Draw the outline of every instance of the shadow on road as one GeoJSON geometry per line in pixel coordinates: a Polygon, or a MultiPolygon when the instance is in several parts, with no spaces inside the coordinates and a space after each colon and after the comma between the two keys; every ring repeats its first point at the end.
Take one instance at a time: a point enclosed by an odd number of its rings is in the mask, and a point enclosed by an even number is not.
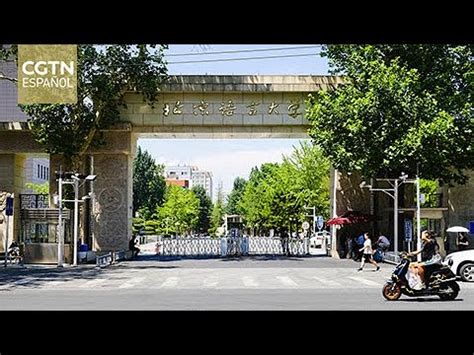
{"type": "Polygon", "coordinates": [[[34,269],[28,268],[13,270],[9,270],[8,274],[0,275],[0,293],[5,292],[12,291],[16,289],[29,288],[40,288],[43,286],[55,281],[66,282],[79,279],[90,280],[96,279],[101,270],[90,267],[86,269],[79,267],[77,268],[50,268],[34,269]],[[6,284],[9,288],[3,288],[6,284]]]}
{"type": "MultiPolygon", "coordinates": [[[[416,298],[400,299],[396,301],[399,302],[437,302],[441,303],[454,302],[460,302],[464,301],[463,299],[447,300],[442,300],[438,298],[426,298],[422,297],[424,298],[416,298]]],[[[390,302],[392,301],[388,301],[386,302],[390,302]]]]}

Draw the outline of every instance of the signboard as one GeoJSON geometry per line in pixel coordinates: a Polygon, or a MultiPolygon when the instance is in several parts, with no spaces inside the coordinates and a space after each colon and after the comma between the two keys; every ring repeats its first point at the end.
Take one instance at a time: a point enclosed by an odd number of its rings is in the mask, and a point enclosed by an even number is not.
{"type": "Polygon", "coordinates": [[[469,224],[469,232],[470,234],[474,234],[474,221],[470,221],[469,224]]]}
{"type": "Polygon", "coordinates": [[[320,231],[321,231],[322,227],[323,229],[324,221],[322,216],[317,216],[317,226],[320,231]]]}
{"type": "Polygon", "coordinates": [[[6,211],[5,209],[6,216],[12,216],[13,214],[13,203],[14,199],[11,197],[7,197],[6,200],[6,211]]]}
{"type": "Polygon", "coordinates": [[[302,227],[304,231],[305,229],[305,231],[309,229],[310,228],[310,224],[306,221],[302,223],[302,227]]]}
{"type": "Polygon", "coordinates": [[[405,219],[405,224],[404,222],[405,230],[405,240],[406,242],[410,242],[412,241],[413,233],[413,227],[412,220],[410,219],[405,219]]]}

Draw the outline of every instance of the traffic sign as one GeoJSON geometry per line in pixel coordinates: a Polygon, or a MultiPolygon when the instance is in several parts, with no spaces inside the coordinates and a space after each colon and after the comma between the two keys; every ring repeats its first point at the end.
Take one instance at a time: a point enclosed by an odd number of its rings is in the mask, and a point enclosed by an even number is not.
{"type": "Polygon", "coordinates": [[[310,228],[310,224],[306,221],[302,223],[302,226],[303,230],[308,230],[310,228]]]}
{"type": "Polygon", "coordinates": [[[7,197],[6,200],[6,211],[5,209],[6,216],[12,216],[13,214],[13,204],[14,200],[13,197],[7,197]]]}
{"type": "Polygon", "coordinates": [[[320,231],[321,231],[322,227],[323,229],[324,221],[322,216],[317,216],[317,226],[320,231]]]}

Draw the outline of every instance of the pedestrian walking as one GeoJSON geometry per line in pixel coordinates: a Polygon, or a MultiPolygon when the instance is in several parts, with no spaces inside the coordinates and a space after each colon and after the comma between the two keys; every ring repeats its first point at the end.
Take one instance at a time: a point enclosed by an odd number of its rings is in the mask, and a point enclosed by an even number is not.
{"type": "Polygon", "coordinates": [[[359,251],[363,253],[360,267],[357,271],[362,271],[366,261],[372,264],[376,267],[376,271],[380,270],[380,268],[378,264],[373,260],[372,255],[373,255],[372,244],[368,233],[364,233],[364,238],[365,240],[363,246],[359,251]]]}
{"type": "Polygon", "coordinates": [[[355,261],[359,261],[363,259],[363,247],[365,242],[365,238],[364,234],[361,234],[356,240],[357,247],[356,250],[357,253],[355,261]]]}

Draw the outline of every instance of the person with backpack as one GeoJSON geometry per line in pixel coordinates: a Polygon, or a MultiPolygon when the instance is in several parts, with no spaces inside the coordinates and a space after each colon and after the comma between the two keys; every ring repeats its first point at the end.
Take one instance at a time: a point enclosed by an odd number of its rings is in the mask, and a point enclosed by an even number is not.
{"type": "Polygon", "coordinates": [[[366,235],[362,234],[356,239],[357,248],[356,249],[357,252],[355,261],[361,261],[363,257],[363,249],[365,241],[365,236],[366,235]]]}
{"type": "Polygon", "coordinates": [[[372,264],[376,267],[376,268],[375,272],[380,270],[380,266],[374,261],[373,256],[372,244],[368,233],[363,234],[364,239],[364,243],[361,249],[360,250],[363,254],[361,263],[360,267],[357,271],[362,271],[366,261],[372,264]]]}

